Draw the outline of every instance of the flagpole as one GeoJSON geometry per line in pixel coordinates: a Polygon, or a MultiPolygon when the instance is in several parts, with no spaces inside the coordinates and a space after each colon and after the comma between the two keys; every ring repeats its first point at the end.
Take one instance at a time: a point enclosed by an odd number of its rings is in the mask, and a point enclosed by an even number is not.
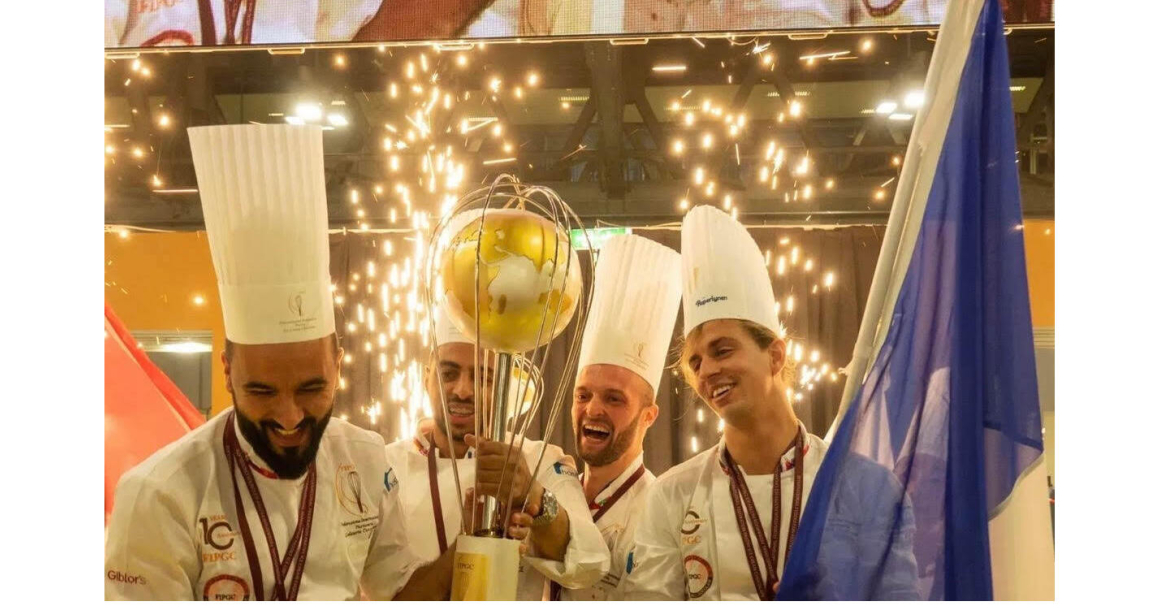
{"type": "MultiPolygon", "coordinates": [[[[827,443],[831,442],[838,426],[847,411],[855,393],[862,384],[868,362],[872,354],[883,305],[887,294],[904,223],[903,219],[908,211],[913,192],[914,178],[910,175],[904,192],[902,182],[896,191],[872,281],[866,308],[863,314],[851,361],[845,368],[846,380],[838,411],[824,439],[827,443]]],[[[906,155],[910,156],[910,146],[906,155]]]]}
{"type": "Polygon", "coordinates": [[[918,112],[913,125],[873,279],[850,363],[844,369],[847,377],[838,411],[825,436],[826,442],[831,442],[856,393],[863,383],[870,360],[876,355],[889,324],[881,325],[883,311],[894,306],[905,269],[896,274],[896,269],[908,265],[930,188],[930,184],[938,159],[923,159],[924,148],[940,152],[957,93],[959,76],[962,72],[975,24],[986,0],[967,0],[949,5],[941,26],[924,85],[924,98],[926,102],[918,112]],[[918,222],[911,222],[910,216],[920,190],[918,222]],[[900,246],[904,241],[909,249],[900,257],[900,246]]]}

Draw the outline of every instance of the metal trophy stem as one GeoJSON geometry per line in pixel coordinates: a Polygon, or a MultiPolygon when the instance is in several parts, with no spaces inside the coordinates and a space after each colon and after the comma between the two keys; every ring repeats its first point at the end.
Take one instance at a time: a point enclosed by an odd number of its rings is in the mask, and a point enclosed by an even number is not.
{"type": "MultiPolygon", "coordinates": [[[[476,399],[475,437],[505,444],[508,459],[525,460],[523,445],[546,396],[541,373],[563,356],[563,377],[575,374],[581,333],[577,332],[554,351],[557,360],[551,360],[553,342],[574,319],[577,329],[584,328],[592,289],[583,280],[582,264],[569,238],[573,230],[585,228],[576,213],[550,188],[520,183],[514,176],[505,174],[462,197],[434,228],[426,261],[425,303],[433,311],[437,306],[474,347],[474,395],[476,399]],[[485,386],[490,372],[491,388],[485,386]]],[[[519,574],[519,541],[505,538],[509,512],[526,509],[514,500],[525,495],[543,464],[546,445],[540,448],[533,467],[529,458],[530,478],[517,489],[516,472],[506,466],[500,474],[499,494],[482,496],[464,515],[455,560],[452,600],[515,600],[519,574]]],[[[547,427],[538,431],[548,439],[561,417],[570,387],[560,383],[548,408],[547,427]]],[[[447,433],[451,437],[446,394],[440,384],[438,397],[447,433]]],[[[452,451],[452,467],[459,487],[458,467],[452,451]]],[[[591,259],[583,267],[593,273],[591,259]]],[[[581,238],[591,247],[587,232],[581,238]]]]}
{"type": "MultiPolygon", "coordinates": [[[[509,391],[512,368],[512,354],[497,353],[493,379],[493,394],[489,426],[486,433],[490,441],[504,442],[509,414],[509,391]]],[[[477,531],[475,535],[486,536],[503,537],[504,528],[499,519],[501,513],[499,499],[491,496],[484,496],[482,522],[485,527],[477,531]]],[[[501,485],[507,473],[501,479],[501,485]]]]}

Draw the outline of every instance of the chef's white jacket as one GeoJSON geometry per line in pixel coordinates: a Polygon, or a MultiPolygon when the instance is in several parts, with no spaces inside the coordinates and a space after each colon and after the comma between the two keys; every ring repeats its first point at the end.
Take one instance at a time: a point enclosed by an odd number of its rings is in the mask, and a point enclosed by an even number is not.
{"type": "MultiPolygon", "coordinates": [[[[625,598],[631,600],[759,600],[747,562],[730,492],[730,479],[720,462],[720,452],[725,448],[723,439],[717,445],[666,471],[650,486],[643,517],[636,531],[632,569],[626,576],[625,598]]],[[[778,577],[784,567],[786,544],[793,498],[793,466],[798,457],[793,446],[780,458],[779,473],[744,476],[767,537],[772,528],[769,521],[772,511],[772,486],[776,480],[781,487],[781,521],[779,533],[778,577]]],[[[827,446],[826,442],[800,428],[804,436],[802,512],[827,446]]],[[[764,583],[767,573],[751,526],[751,538],[764,583]]]]}
{"type": "MultiPolygon", "coordinates": [[[[657,478],[646,468],[644,472],[627,490],[600,518],[596,524],[611,555],[611,567],[594,586],[582,589],[561,591],[561,600],[586,600],[595,601],[624,599],[625,575],[632,569],[634,538],[635,530],[644,511],[648,488],[657,478]]],[[[643,464],[642,454],[595,497],[590,509],[593,518],[610,498],[643,464]]]]}
{"type": "MultiPolygon", "coordinates": [[[[581,486],[577,478],[573,460],[558,447],[549,444],[536,479],[557,498],[559,509],[569,514],[570,540],[562,562],[538,557],[533,543],[522,560],[517,600],[542,600],[549,578],[567,588],[591,587],[609,568],[609,555],[599,531],[592,522],[581,486]]],[[[431,561],[440,554],[428,470],[429,443],[425,435],[431,425],[427,419],[414,438],[400,440],[386,446],[386,456],[393,468],[389,476],[398,480],[401,491],[401,501],[413,549],[423,561],[431,561]]],[[[436,460],[437,478],[447,545],[453,544],[462,527],[461,502],[456,492],[451,457],[438,456],[436,460]]],[[[463,491],[475,486],[475,459],[470,452],[466,458],[456,460],[463,491]]],[[[527,439],[523,445],[523,453],[530,471],[534,466],[543,442],[527,439]]]]}
{"type": "MultiPolygon", "coordinates": [[[[229,409],[162,449],[123,475],[118,484],[107,534],[105,568],[106,599],[181,600],[257,598],[238,522],[230,469],[222,442],[229,409]]],[[[310,540],[298,600],[358,600],[360,586],[371,599],[390,599],[422,563],[409,546],[397,486],[390,481],[381,437],[334,417],[327,426],[316,457],[317,488],[310,540]]],[[[268,467],[254,452],[238,429],[238,441],[252,463],[239,466],[252,468],[280,553],[284,553],[298,520],[300,496],[307,475],[295,480],[274,479],[268,467]]],[[[265,600],[272,598],[275,578],[264,532],[240,471],[236,477],[261,569],[265,600]]]]}

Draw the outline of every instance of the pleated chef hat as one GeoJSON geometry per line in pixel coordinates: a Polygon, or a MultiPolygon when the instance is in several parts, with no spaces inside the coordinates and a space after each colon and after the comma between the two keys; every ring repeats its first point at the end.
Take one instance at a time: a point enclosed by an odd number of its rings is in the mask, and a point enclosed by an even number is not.
{"type": "Polygon", "coordinates": [[[714,207],[702,205],[693,208],[684,218],[681,231],[681,252],[683,272],[684,337],[705,322],[720,319],[738,319],[751,321],[772,330],[779,336],[784,335],[777,317],[775,299],[765,262],[758,246],[747,230],[729,215],[714,207]]]}
{"type": "Polygon", "coordinates": [[[330,285],[328,227],[321,128],[315,126],[261,125],[234,125],[190,128],[188,132],[212,257],[217,276],[227,339],[242,344],[271,344],[297,342],[321,338],[335,332],[334,310],[330,285]]]}
{"type": "Polygon", "coordinates": [[[457,327],[453,324],[442,303],[436,305],[433,309],[435,317],[435,345],[440,346],[451,343],[459,343],[474,344],[469,338],[459,331],[457,327]]]}
{"type": "Polygon", "coordinates": [[[592,301],[583,335],[578,365],[580,369],[590,364],[611,364],[623,367],[641,376],[651,387],[655,397],[663,370],[680,301],[680,255],[673,250],[646,238],[633,235],[618,235],[611,238],[601,249],[596,267],[592,301]]]}

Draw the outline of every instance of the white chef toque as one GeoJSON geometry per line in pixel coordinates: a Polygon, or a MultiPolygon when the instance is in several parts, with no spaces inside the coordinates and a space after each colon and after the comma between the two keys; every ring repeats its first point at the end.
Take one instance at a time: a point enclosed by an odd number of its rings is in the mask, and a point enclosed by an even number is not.
{"type": "Polygon", "coordinates": [[[630,235],[616,235],[601,248],[596,269],[592,301],[583,335],[578,365],[580,369],[591,364],[610,364],[623,367],[642,377],[651,387],[655,398],[663,370],[680,301],[680,255],[672,249],[640,236],[630,235]]]}
{"type": "Polygon", "coordinates": [[[721,319],[737,319],[751,321],[773,331],[779,338],[785,335],[777,317],[777,306],[765,262],[758,246],[746,229],[728,214],[714,207],[702,205],[690,210],[683,220],[681,234],[684,328],[685,337],[704,322],[721,319]]]}
{"type": "Polygon", "coordinates": [[[329,269],[329,242],[321,128],[314,126],[264,125],[232,125],[190,128],[188,132],[211,252],[217,276],[227,339],[240,344],[272,344],[298,342],[321,338],[336,332],[329,269]]]}

